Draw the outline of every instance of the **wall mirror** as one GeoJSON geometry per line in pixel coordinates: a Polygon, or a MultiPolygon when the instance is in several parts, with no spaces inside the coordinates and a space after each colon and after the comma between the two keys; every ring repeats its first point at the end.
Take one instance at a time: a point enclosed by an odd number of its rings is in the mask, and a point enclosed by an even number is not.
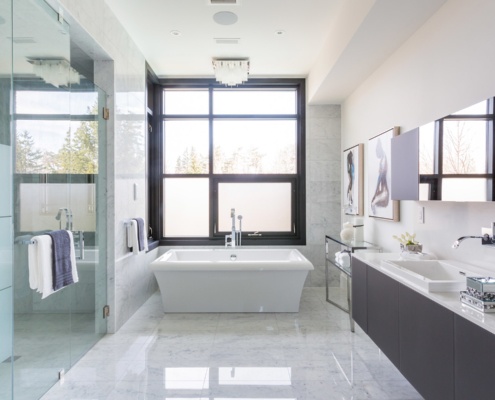
{"type": "Polygon", "coordinates": [[[393,200],[414,200],[471,201],[494,201],[494,143],[493,136],[494,114],[494,98],[490,98],[398,136],[392,140],[392,179],[395,189],[392,193],[393,200]]]}

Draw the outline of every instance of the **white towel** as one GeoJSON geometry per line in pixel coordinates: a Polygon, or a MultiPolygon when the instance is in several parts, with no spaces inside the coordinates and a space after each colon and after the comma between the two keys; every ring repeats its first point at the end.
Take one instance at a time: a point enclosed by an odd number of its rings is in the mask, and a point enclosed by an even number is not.
{"type": "Polygon", "coordinates": [[[335,259],[337,263],[344,267],[349,267],[350,265],[350,255],[348,252],[342,251],[340,252],[335,253],[335,259]]]}
{"type": "MultiPolygon", "coordinates": [[[[32,238],[34,244],[30,244],[28,250],[29,276],[29,280],[30,288],[42,294],[42,299],[43,299],[54,293],[53,286],[52,272],[53,264],[53,245],[51,237],[47,235],[40,235],[32,238]]],[[[72,232],[69,231],[71,251],[72,274],[74,283],[78,282],[78,277],[73,237],[72,232]]]]}
{"type": "MultiPolygon", "coordinates": [[[[128,248],[132,248],[132,252],[136,255],[139,254],[138,227],[137,221],[135,219],[131,219],[127,225],[127,244],[128,248]]],[[[148,251],[148,246],[146,236],[145,234],[144,241],[144,247],[143,251],[148,251]]]]}

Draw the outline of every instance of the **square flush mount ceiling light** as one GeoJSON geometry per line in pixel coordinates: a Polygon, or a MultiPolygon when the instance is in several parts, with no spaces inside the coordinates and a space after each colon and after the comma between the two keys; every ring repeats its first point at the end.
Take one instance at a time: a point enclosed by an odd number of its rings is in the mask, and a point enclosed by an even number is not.
{"type": "Polygon", "coordinates": [[[235,86],[247,81],[249,72],[249,59],[214,59],[212,61],[216,79],[219,82],[228,86],[235,86]]]}

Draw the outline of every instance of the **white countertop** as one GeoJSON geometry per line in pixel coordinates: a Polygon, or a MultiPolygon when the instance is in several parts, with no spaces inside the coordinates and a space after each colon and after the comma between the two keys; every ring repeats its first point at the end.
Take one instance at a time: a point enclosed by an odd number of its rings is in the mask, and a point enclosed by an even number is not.
{"type": "Polygon", "coordinates": [[[474,309],[467,305],[461,303],[459,292],[429,292],[418,287],[412,284],[405,279],[391,274],[381,267],[381,260],[400,260],[400,253],[384,253],[362,252],[357,252],[351,255],[388,276],[446,308],[470,321],[494,334],[495,334],[495,313],[483,313],[474,309]]]}

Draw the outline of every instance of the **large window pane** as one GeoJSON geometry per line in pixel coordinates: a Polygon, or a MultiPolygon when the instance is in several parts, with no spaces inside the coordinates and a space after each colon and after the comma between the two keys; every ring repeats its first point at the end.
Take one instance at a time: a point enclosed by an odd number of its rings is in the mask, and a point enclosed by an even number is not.
{"type": "Polygon", "coordinates": [[[202,115],[209,113],[209,94],[208,90],[178,90],[168,89],[164,91],[164,113],[171,115],[183,115],[187,114],[191,115],[198,114],[202,115]]]}
{"type": "Polygon", "coordinates": [[[449,120],[444,122],[443,143],[443,174],[464,174],[485,173],[487,168],[486,150],[487,126],[487,121],[482,121],[449,120]]]}
{"type": "Polygon", "coordinates": [[[163,182],[164,234],[165,237],[208,237],[209,233],[209,183],[208,179],[198,178],[165,178],[163,182]]]}
{"type": "Polygon", "coordinates": [[[209,147],[208,120],[174,120],[164,122],[164,130],[165,134],[164,147],[164,171],[168,174],[197,174],[208,173],[209,161],[209,147]]]}
{"type": "Polygon", "coordinates": [[[296,174],[296,120],[216,120],[213,125],[214,149],[214,173],[221,174],[241,173],[250,174],[296,174]]]}
{"type": "Polygon", "coordinates": [[[219,231],[231,231],[232,223],[230,216],[230,211],[233,207],[236,211],[236,215],[242,215],[242,227],[243,231],[253,232],[257,231],[262,232],[289,232],[292,230],[291,223],[291,208],[292,198],[291,194],[292,190],[291,183],[287,182],[269,182],[265,183],[219,183],[218,188],[218,199],[219,231]]]}
{"type": "Polygon", "coordinates": [[[60,172],[58,155],[63,153],[64,148],[70,145],[70,121],[60,121],[18,120],[16,123],[16,173],[53,173],[60,172]]]}
{"type": "Polygon", "coordinates": [[[222,89],[215,89],[213,92],[213,114],[226,114],[230,115],[234,114],[241,115],[252,114],[265,115],[269,114],[290,115],[296,114],[297,110],[296,104],[297,94],[296,90],[291,89],[281,90],[244,90],[222,89]]]}
{"type": "Polygon", "coordinates": [[[436,123],[432,122],[419,128],[419,143],[420,147],[419,160],[419,168],[420,174],[434,174],[434,165],[435,159],[434,155],[435,143],[435,124],[436,123]]]}

